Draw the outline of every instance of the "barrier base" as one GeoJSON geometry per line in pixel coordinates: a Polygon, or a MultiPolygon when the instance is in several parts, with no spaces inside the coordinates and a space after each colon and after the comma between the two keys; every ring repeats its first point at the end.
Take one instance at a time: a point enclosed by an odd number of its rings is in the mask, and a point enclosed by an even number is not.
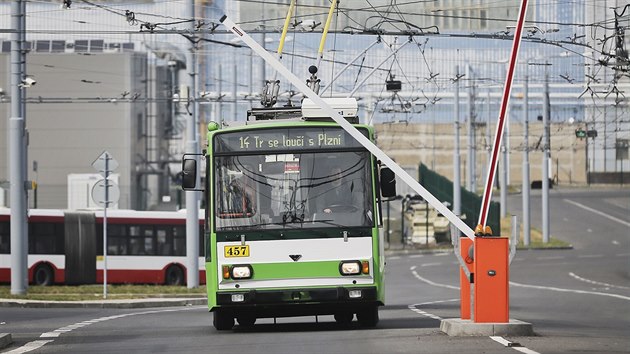
{"type": "Polygon", "coordinates": [[[510,319],[508,323],[475,323],[470,320],[464,320],[457,318],[445,319],[441,321],[440,330],[450,336],[533,336],[534,334],[532,324],[514,319],[510,319]]]}

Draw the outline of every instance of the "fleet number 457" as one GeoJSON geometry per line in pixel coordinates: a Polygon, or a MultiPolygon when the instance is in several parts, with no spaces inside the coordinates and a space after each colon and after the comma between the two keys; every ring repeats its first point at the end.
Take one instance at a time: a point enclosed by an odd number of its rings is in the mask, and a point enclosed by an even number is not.
{"type": "Polygon", "coordinates": [[[224,251],[224,255],[226,258],[231,257],[248,257],[249,255],[249,245],[240,245],[238,246],[225,246],[224,251]]]}

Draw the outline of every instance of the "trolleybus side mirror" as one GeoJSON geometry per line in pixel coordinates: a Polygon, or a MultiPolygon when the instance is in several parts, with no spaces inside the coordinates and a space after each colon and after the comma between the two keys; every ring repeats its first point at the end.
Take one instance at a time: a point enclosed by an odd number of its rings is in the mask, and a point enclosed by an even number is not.
{"type": "Polygon", "coordinates": [[[391,169],[387,167],[383,167],[380,171],[380,179],[381,195],[385,198],[391,198],[396,196],[396,178],[394,173],[391,169]]]}
{"type": "Polygon", "coordinates": [[[188,159],[184,158],[182,162],[182,190],[193,190],[196,188],[197,172],[197,161],[194,159],[188,159]]]}

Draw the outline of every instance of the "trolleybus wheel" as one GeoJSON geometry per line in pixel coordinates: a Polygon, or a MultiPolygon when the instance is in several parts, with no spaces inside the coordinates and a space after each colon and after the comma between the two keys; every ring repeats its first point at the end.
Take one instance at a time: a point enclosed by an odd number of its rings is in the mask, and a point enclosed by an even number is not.
{"type": "Polygon", "coordinates": [[[371,306],[373,307],[366,308],[357,312],[357,319],[360,325],[364,327],[375,327],[379,320],[378,310],[378,306],[371,306]]]}
{"type": "Polygon", "coordinates": [[[213,317],[213,324],[216,330],[229,330],[233,328],[234,324],[234,318],[232,314],[222,310],[218,309],[213,312],[214,319],[213,317]]]}
{"type": "Polygon", "coordinates": [[[44,286],[52,285],[54,281],[54,276],[52,268],[48,265],[44,264],[40,264],[34,271],[33,280],[34,284],[44,286]]]}
{"type": "Polygon", "coordinates": [[[346,326],[350,325],[353,319],[354,315],[352,312],[340,312],[334,314],[334,318],[335,320],[339,325],[346,326]]]}
{"type": "Polygon", "coordinates": [[[236,318],[238,322],[239,325],[245,327],[253,327],[256,321],[256,317],[252,315],[238,315],[236,318]]]}
{"type": "Polygon", "coordinates": [[[167,269],[165,273],[165,284],[168,285],[183,285],[184,283],[184,276],[182,268],[176,265],[172,265],[167,268],[167,269]]]}

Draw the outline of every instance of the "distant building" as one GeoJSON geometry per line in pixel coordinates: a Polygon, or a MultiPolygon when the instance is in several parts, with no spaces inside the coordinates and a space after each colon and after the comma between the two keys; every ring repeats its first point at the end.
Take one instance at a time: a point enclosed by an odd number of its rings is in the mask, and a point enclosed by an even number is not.
{"type": "MultiPolygon", "coordinates": [[[[28,73],[37,79],[37,84],[27,90],[28,170],[29,179],[37,181],[38,208],[66,208],[68,197],[68,175],[79,173],[96,173],[90,164],[106,149],[120,163],[115,173],[119,174],[121,198],[117,206],[124,209],[145,209],[157,203],[159,198],[170,193],[171,179],[177,171],[170,171],[166,160],[169,134],[168,127],[172,125],[169,101],[162,88],[155,94],[155,87],[168,86],[170,78],[166,68],[150,67],[146,53],[126,52],[106,53],[85,51],[91,55],[36,52],[27,56],[28,73]]],[[[0,86],[9,87],[9,54],[0,53],[0,86]]],[[[9,179],[7,143],[0,145],[0,181],[9,179]]],[[[9,117],[10,105],[5,100],[0,106],[0,116],[9,117]]],[[[7,119],[0,119],[0,130],[7,137],[7,119]]]]}

